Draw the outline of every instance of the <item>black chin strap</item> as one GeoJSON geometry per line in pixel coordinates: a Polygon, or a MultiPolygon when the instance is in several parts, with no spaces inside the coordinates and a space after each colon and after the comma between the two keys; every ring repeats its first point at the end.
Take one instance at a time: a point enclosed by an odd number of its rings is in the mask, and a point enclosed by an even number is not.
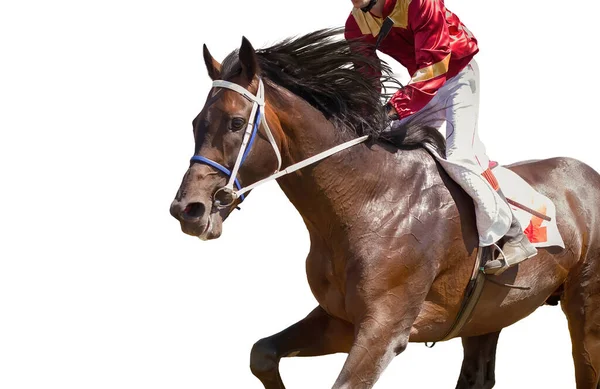
{"type": "Polygon", "coordinates": [[[387,17],[384,21],[380,29],[380,31],[377,38],[375,48],[377,50],[382,40],[388,35],[392,28],[394,24],[394,21],[389,17],[387,17]]]}
{"type": "MultiPolygon", "coordinates": [[[[375,49],[379,49],[378,48],[381,42],[388,34],[392,28],[394,23],[391,18],[387,17],[382,24],[381,28],[376,41],[375,49]]],[[[366,13],[370,11],[376,4],[378,0],[370,0],[368,5],[362,8],[360,8],[362,12],[366,13]]]]}
{"type": "Polygon", "coordinates": [[[369,4],[361,9],[364,13],[369,12],[374,6],[377,2],[379,0],[370,0],[369,4]]]}

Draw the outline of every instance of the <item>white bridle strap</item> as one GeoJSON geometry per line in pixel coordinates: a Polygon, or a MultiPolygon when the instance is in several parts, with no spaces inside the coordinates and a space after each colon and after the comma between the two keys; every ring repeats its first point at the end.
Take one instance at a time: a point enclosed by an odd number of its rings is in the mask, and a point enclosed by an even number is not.
{"type": "Polygon", "coordinates": [[[265,105],[264,98],[264,93],[262,96],[260,93],[261,83],[262,85],[262,79],[259,83],[259,90],[257,96],[254,95],[246,89],[242,87],[237,84],[227,81],[219,80],[215,80],[212,85],[213,87],[230,89],[235,91],[242,95],[249,100],[255,102],[263,107],[265,105]]]}
{"type": "Polygon", "coordinates": [[[278,173],[281,168],[282,160],[278,146],[268,124],[266,117],[266,106],[264,102],[265,96],[263,79],[259,79],[258,96],[263,100],[263,104],[262,121],[264,125],[267,136],[277,157],[278,164],[277,168],[274,173],[278,173]]]}
{"type": "Polygon", "coordinates": [[[224,88],[238,92],[246,98],[254,103],[248,123],[247,129],[243,139],[242,146],[239,153],[229,182],[226,186],[230,189],[233,189],[233,184],[241,163],[242,158],[246,149],[250,136],[252,132],[254,123],[256,119],[257,106],[263,107],[261,119],[264,126],[267,137],[275,153],[278,163],[275,173],[279,172],[282,164],[282,160],[278,146],[266,119],[264,86],[262,79],[259,79],[259,84],[257,94],[256,96],[254,95],[246,89],[234,83],[228,81],[218,80],[213,81],[213,87],[224,88]]]}
{"type": "Polygon", "coordinates": [[[256,96],[244,88],[234,83],[226,81],[220,80],[213,81],[213,87],[230,89],[239,93],[249,100],[253,102],[253,107],[237,158],[228,183],[225,188],[238,197],[260,185],[270,181],[274,180],[315,163],[341,151],[366,141],[369,136],[363,136],[344,143],[315,155],[307,159],[292,165],[281,171],[280,170],[282,163],[281,155],[274,137],[268,125],[264,108],[261,117],[268,138],[277,157],[278,163],[278,167],[274,174],[237,191],[233,189],[234,183],[250,138],[252,133],[256,118],[258,109],[265,106],[264,93],[264,85],[262,79],[259,79],[258,91],[256,96]]]}
{"type": "Polygon", "coordinates": [[[233,191],[233,186],[242,161],[242,159],[248,145],[254,126],[259,105],[258,103],[254,102],[248,122],[246,130],[243,137],[241,146],[238,153],[235,164],[231,172],[231,175],[229,181],[225,187],[233,191]]]}
{"type": "Polygon", "coordinates": [[[258,186],[270,181],[274,180],[310,165],[348,148],[364,142],[368,139],[368,136],[362,136],[362,137],[354,139],[327,150],[307,159],[292,165],[285,169],[277,173],[239,190],[235,192],[239,196],[253,189],[258,186]]]}

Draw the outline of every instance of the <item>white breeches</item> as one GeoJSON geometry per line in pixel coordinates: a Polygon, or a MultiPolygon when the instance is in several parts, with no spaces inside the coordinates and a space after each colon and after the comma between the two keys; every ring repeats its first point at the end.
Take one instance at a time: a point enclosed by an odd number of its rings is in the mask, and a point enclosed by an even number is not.
{"type": "Polygon", "coordinates": [[[437,159],[450,176],[454,180],[473,198],[476,210],[477,224],[481,246],[487,246],[497,241],[508,231],[512,218],[511,210],[482,175],[488,169],[489,161],[485,148],[478,135],[479,87],[479,71],[476,61],[472,60],[460,73],[446,81],[433,98],[422,110],[409,117],[394,123],[393,127],[404,124],[408,121],[417,120],[421,123],[438,129],[446,137],[446,159],[436,154],[437,159]]]}

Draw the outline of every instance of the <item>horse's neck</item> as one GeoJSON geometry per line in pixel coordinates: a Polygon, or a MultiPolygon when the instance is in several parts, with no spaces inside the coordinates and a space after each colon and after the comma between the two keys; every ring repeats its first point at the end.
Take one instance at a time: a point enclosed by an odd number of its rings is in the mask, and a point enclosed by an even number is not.
{"type": "MultiPolygon", "coordinates": [[[[398,159],[380,147],[376,147],[379,151],[372,151],[363,144],[359,144],[279,180],[280,187],[300,213],[311,232],[325,237],[337,230],[345,230],[355,223],[360,205],[368,203],[371,196],[379,196],[378,192],[386,191],[385,184],[399,187],[394,191],[402,190],[399,183],[393,184],[389,181],[397,180],[399,172],[398,159]],[[391,170],[395,171],[390,178],[391,170]]],[[[286,136],[286,149],[283,156],[285,166],[304,160],[322,151],[335,147],[344,141],[332,124],[319,112],[307,103],[297,98],[294,100],[282,103],[286,105],[284,111],[289,113],[278,116],[286,136]]],[[[408,163],[405,168],[411,168],[408,163]]]]}
{"type": "MultiPolygon", "coordinates": [[[[335,209],[343,199],[335,192],[335,187],[339,187],[344,185],[350,154],[355,155],[362,154],[359,148],[365,147],[359,144],[348,151],[344,151],[278,180],[280,186],[288,198],[300,213],[305,221],[309,230],[315,228],[319,229],[329,222],[339,222],[342,215],[338,215],[335,209]]],[[[283,166],[288,166],[306,159],[342,143],[333,125],[317,110],[301,99],[288,92],[285,99],[277,103],[281,105],[278,116],[285,134],[285,148],[282,155],[283,161],[283,166]]]]}

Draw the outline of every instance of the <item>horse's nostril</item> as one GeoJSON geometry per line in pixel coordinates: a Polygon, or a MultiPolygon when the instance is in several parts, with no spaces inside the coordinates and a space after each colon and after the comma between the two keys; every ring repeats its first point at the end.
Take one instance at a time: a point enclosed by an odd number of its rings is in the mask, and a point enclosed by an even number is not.
{"type": "Polygon", "coordinates": [[[204,214],[205,210],[205,206],[201,203],[195,202],[196,203],[191,203],[187,205],[183,212],[185,217],[194,218],[199,218],[204,214]]]}

